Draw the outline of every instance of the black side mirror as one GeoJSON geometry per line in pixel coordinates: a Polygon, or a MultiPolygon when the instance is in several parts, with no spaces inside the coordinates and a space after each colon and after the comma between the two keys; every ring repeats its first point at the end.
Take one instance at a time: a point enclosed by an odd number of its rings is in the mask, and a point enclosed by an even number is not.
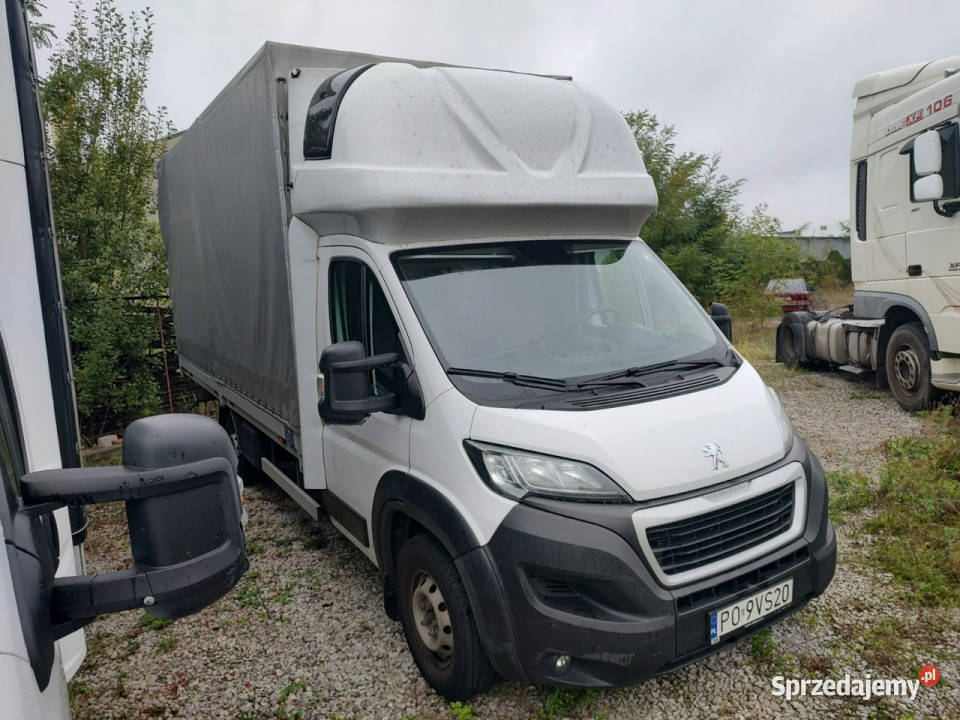
{"type": "Polygon", "coordinates": [[[154,617],[176,618],[198,611],[229,592],[248,567],[241,524],[241,500],[236,476],[237,456],[229,436],[215,421],[199,415],[177,414],[145,418],[131,423],[124,435],[123,466],[40,471],[25,475],[20,481],[23,503],[13,522],[23,551],[10,559],[30,659],[40,687],[47,686],[54,655],[54,641],[89,623],[100,614],[142,607],[154,617]],[[94,575],[54,578],[55,562],[36,562],[45,557],[36,528],[53,517],[49,514],[60,507],[102,503],[110,501],[125,501],[133,562],[127,570],[94,575]]]}
{"type": "Polygon", "coordinates": [[[334,344],[326,348],[321,355],[319,363],[320,381],[318,388],[320,395],[318,410],[324,422],[335,424],[355,424],[361,422],[374,412],[397,410],[401,403],[396,394],[374,395],[371,390],[370,371],[379,368],[396,368],[399,360],[397,353],[389,353],[368,357],[361,342],[347,341],[334,344]]]}
{"type": "Polygon", "coordinates": [[[717,302],[712,302],[710,312],[711,318],[726,338],[732,342],[732,318],[727,305],[717,302]]]}

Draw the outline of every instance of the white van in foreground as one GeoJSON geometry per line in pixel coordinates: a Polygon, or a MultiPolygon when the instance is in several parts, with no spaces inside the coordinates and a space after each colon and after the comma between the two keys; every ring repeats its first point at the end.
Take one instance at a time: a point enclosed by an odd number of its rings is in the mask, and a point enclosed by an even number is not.
{"type": "Polygon", "coordinates": [[[240,517],[240,495],[236,475],[237,457],[228,437],[214,421],[197,415],[166,415],[138,420],[126,428],[122,467],[79,468],[78,431],[56,245],[54,241],[35,68],[24,7],[18,0],[0,3],[0,400],[0,678],[0,719],[63,720],[69,716],[67,684],[85,657],[84,626],[103,613],[139,608],[158,618],[175,618],[203,608],[230,590],[247,567],[240,517]],[[82,505],[125,500],[134,562],[127,570],[84,576],[82,544],[86,529],[82,505]]]}
{"type": "Polygon", "coordinates": [[[221,421],[233,435],[242,458],[273,479],[315,518],[322,512],[384,573],[386,613],[401,621],[413,656],[428,682],[448,699],[468,698],[500,675],[520,680],[571,686],[619,686],[679,667],[791,613],[822,592],[833,576],[836,547],[821,466],[794,432],[777,397],[637,234],[658,200],[637,145],[619,113],[571,79],[472,69],[267,43],[166,154],[159,171],[160,218],[169,260],[178,345],[183,369],[221,401],[221,421]]]}

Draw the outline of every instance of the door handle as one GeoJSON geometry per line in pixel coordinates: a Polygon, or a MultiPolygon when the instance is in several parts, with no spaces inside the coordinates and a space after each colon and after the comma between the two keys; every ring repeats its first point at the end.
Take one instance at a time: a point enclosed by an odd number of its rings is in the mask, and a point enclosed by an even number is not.
{"type": "Polygon", "coordinates": [[[914,264],[907,267],[907,271],[908,275],[912,277],[919,276],[922,274],[922,265],[918,264],[914,264]]]}

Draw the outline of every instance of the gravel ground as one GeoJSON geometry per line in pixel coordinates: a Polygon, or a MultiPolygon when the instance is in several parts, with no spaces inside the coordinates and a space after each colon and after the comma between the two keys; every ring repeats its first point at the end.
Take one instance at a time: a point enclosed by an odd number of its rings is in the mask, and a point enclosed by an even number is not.
{"type": "MultiPolygon", "coordinates": [[[[130,612],[102,618],[88,628],[89,657],[71,685],[75,718],[262,718],[550,718],[555,716],[625,718],[890,718],[913,717],[960,718],[960,669],[955,648],[960,647],[960,619],[956,610],[917,610],[901,604],[891,583],[859,562],[864,548],[872,542],[852,518],[838,528],[840,559],[835,579],[824,596],[767,632],[672,674],[627,689],[580,694],[502,681],[465,708],[452,708],[430,691],[410,658],[398,624],[387,620],[382,610],[380,579],[371,564],[328,524],[311,524],[293,502],[271,486],[248,489],[250,571],[233,592],[205,611],[163,627],[145,623],[145,617],[130,612]],[[944,678],[934,690],[921,687],[916,700],[861,701],[807,696],[790,702],[771,694],[771,676],[796,677],[915,677],[916,667],[929,662],[938,665],[944,678]]],[[[901,411],[889,395],[874,393],[865,382],[838,376],[792,372],[760,362],[758,368],[779,392],[796,425],[828,470],[851,469],[875,478],[883,465],[883,441],[923,431],[921,421],[901,411]]],[[[122,507],[93,508],[89,562],[94,570],[116,570],[128,562],[122,507]]]]}

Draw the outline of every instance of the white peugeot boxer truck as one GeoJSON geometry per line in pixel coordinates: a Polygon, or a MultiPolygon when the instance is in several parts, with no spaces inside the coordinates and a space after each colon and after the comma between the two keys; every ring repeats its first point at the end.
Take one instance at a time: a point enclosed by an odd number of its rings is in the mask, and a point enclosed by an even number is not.
{"type": "Polygon", "coordinates": [[[230,590],[247,567],[240,517],[240,495],[235,473],[237,459],[228,435],[213,420],[195,415],[166,415],[138,420],[126,428],[122,467],[79,468],[78,431],[58,263],[45,164],[43,132],[36,92],[36,73],[22,1],[6,0],[0,4],[0,542],[0,717],[4,720],[64,720],[70,716],[66,685],[85,657],[83,627],[102,613],[141,608],[156,617],[175,618],[200,609],[230,590]],[[87,531],[81,506],[114,500],[125,501],[134,563],[124,571],[84,575],[82,544],[87,531]]]}
{"type": "Polygon", "coordinates": [[[412,655],[427,681],[447,699],[469,698],[497,677],[576,687],[618,686],[669,671],[736,641],[797,610],[823,591],[834,573],[836,545],[821,466],[794,431],[780,401],[637,233],[658,201],[632,134],[618,111],[572,79],[483,70],[267,43],[167,152],[159,167],[159,201],[182,369],[221,402],[221,421],[236,442],[244,466],[271,478],[315,518],[322,513],[383,572],[385,612],[402,624],[412,655]]]}

